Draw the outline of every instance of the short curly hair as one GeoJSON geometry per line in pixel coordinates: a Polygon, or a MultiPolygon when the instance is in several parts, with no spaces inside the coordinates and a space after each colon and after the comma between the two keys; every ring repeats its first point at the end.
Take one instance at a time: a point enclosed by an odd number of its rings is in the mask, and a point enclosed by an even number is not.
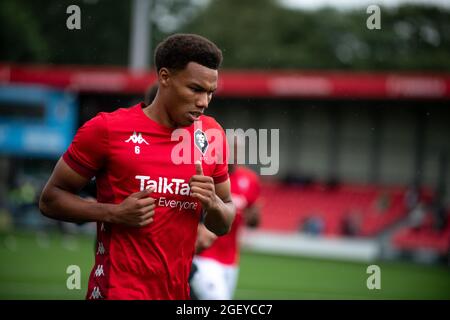
{"type": "Polygon", "coordinates": [[[189,62],[195,62],[201,65],[215,70],[219,69],[223,58],[221,50],[211,41],[201,36],[194,34],[175,34],[168,37],[156,47],[154,59],[157,73],[161,68],[165,67],[171,70],[183,70],[189,62]]]}

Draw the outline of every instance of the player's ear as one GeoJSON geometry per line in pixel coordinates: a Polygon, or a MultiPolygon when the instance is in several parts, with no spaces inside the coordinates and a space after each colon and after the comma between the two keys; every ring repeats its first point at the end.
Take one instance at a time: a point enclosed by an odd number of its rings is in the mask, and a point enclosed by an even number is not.
{"type": "Polygon", "coordinates": [[[170,70],[164,67],[160,69],[158,73],[159,84],[163,86],[168,86],[170,82],[171,73],[170,70]]]}

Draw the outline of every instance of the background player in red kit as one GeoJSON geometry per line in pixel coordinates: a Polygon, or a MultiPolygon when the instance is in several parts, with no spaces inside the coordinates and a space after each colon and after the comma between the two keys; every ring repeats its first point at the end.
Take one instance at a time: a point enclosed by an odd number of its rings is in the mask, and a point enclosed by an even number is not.
{"type": "MultiPolygon", "coordinates": [[[[191,288],[191,296],[193,299],[208,300],[228,300],[233,298],[234,292],[237,284],[239,263],[239,231],[244,224],[250,227],[255,227],[259,224],[260,214],[260,210],[257,202],[260,192],[260,184],[259,177],[251,170],[243,166],[239,166],[234,164],[230,164],[229,168],[232,198],[236,208],[236,216],[229,233],[219,237],[212,233],[201,223],[199,225],[196,247],[197,254],[194,258],[190,282],[191,288]]],[[[235,139],[235,147],[237,144],[238,139],[235,139]]]]}
{"type": "Polygon", "coordinates": [[[45,215],[57,219],[69,221],[97,221],[97,245],[94,265],[90,277],[87,294],[87,299],[189,299],[188,279],[195,245],[198,223],[202,210],[206,211],[205,225],[216,234],[221,235],[228,232],[233,221],[235,212],[231,197],[226,155],[226,139],[222,128],[214,119],[203,115],[217,86],[218,71],[222,58],[221,51],[210,41],[197,35],[177,34],[168,38],[158,45],[155,54],[155,63],[158,74],[158,93],[152,103],[146,107],[142,104],[108,113],[101,113],[86,123],[78,131],[67,151],[58,162],[41,195],[40,208],[45,215]],[[75,195],[94,175],[97,183],[97,203],[88,202],[75,195]],[[201,133],[207,144],[212,142],[208,132],[213,131],[221,134],[213,140],[221,142],[221,148],[199,148],[195,136],[201,133]],[[189,147],[183,149],[181,163],[179,154],[174,152],[181,145],[189,147]],[[181,130],[183,134],[173,136],[181,130]]]}

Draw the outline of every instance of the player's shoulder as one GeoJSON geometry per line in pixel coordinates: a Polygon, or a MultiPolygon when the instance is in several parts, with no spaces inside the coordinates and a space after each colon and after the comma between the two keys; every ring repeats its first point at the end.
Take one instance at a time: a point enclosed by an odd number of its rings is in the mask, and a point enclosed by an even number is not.
{"type": "Polygon", "coordinates": [[[139,108],[141,108],[141,104],[139,104],[129,107],[120,107],[113,111],[109,112],[100,112],[95,116],[88,122],[94,123],[98,125],[110,126],[115,127],[121,124],[128,123],[133,120],[134,117],[138,115],[139,108]]]}
{"type": "Polygon", "coordinates": [[[101,112],[96,116],[100,116],[108,120],[114,120],[118,119],[123,120],[121,119],[136,115],[139,110],[139,108],[143,108],[142,107],[141,103],[128,107],[120,107],[113,111],[109,112],[101,112]]]}
{"type": "Polygon", "coordinates": [[[223,130],[222,126],[216,121],[216,119],[210,116],[203,115],[199,118],[202,123],[203,128],[208,129],[213,128],[223,130]]]}
{"type": "Polygon", "coordinates": [[[235,170],[236,175],[245,177],[252,180],[257,181],[259,180],[259,177],[256,172],[249,168],[245,166],[237,166],[237,167],[235,170]]]}

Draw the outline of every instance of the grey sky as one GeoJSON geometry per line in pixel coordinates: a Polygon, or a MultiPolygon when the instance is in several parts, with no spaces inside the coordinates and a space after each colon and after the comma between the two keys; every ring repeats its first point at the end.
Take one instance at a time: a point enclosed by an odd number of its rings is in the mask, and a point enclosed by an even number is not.
{"type": "Polygon", "coordinates": [[[277,0],[282,4],[287,7],[295,9],[304,9],[311,10],[319,8],[325,6],[329,6],[344,10],[349,9],[354,9],[363,7],[365,8],[370,5],[374,4],[391,7],[396,6],[400,4],[412,3],[417,4],[423,4],[436,5],[440,6],[444,8],[450,9],[450,0],[277,0]]]}

